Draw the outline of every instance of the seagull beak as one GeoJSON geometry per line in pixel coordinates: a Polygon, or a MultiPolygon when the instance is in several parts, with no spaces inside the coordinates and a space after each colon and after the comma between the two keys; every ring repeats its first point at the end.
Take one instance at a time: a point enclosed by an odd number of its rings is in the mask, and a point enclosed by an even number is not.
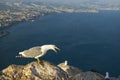
{"type": "Polygon", "coordinates": [[[54,50],[56,53],[60,50],[58,47],[55,47],[54,50]]]}
{"type": "Polygon", "coordinates": [[[15,57],[20,58],[24,57],[20,52],[18,56],[15,57]]]}
{"type": "Polygon", "coordinates": [[[22,55],[22,54],[17,55],[19,56],[15,56],[18,58],[24,57],[22,55]]]}

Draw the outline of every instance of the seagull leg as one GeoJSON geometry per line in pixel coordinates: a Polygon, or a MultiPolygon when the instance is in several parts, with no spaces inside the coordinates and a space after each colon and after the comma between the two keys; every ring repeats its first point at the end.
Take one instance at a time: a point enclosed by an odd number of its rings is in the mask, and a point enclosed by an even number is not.
{"type": "Polygon", "coordinates": [[[38,57],[37,59],[37,63],[40,64],[40,61],[38,57]]]}
{"type": "Polygon", "coordinates": [[[37,58],[37,62],[39,66],[40,65],[44,66],[43,62],[39,60],[41,59],[37,58]]]}

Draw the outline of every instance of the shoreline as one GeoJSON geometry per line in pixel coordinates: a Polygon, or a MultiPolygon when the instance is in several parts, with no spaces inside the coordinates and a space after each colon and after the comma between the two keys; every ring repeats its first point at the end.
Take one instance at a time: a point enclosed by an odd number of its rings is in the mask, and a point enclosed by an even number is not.
{"type": "Polygon", "coordinates": [[[39,17],[45,16],[50,14],[54,14],[55,13],[55,14],[66,13],[98,13],[104,11],[115,11],[113,12],[118,11],[120,11],[120,10],[98,10],[94,11],[77,11],[71,12],[65,11],[57,12],[46,13],[40,14],[33,16],[31,16],[25,19],[21,19],[20,21],[13,21],[6,24],[8,25],[0,26],[0,32],[2,28],[3,29],[13,25],[17,23],[23,22],[26,21],[30,21],[34,20],[39,17]]]}
{"type": "MultiPolygon", "coordinates": [[[[17,27],[17,25],[21,24],[21,22],[16,24],[15,25],[14,27],[17,27]]],[[[9,36],[8,34],[7,38],[9,36]]],[[[28,20],[27,22],[29,22],[28,20]]],[[[11,25],[10,27],[12,27],[11,25]]],[[[65,14],[66,14],[66,13],[65,12],[65,14]]],[[[70,14],[71,14],[71,13],[70,12],[70,14]]],[[[52,15],[53,15],[53,14],[52,13],[52,15]]],[[[61,15],[61,14],[60,13],[60,15],[61,15]]],[[[49,15],[48,14],[48,16],[49,16],[49,15]]],[[[43,15],[43,17],[44,17],[44,16],[43,15]]],[[[45,17],[46,17],[46,16],[45,15],[45,17]]],[[[39,17],[38,16],[38,18],[39,18],[39,17]]],[[[25,22],[26,24],[26,21],[25,22]]],[[[23,21],[23,23],[24,23],[24,22],[23,21]]],[[[31,23],[32,23],[32,22],[31,21],[31,23]]],[[[27,28],[28,28],[28,27],[27,26],[27,28]]],[[[6,39],[6,38],[5,37],[5,39],[6,39]]],[[[106,46],[105,47],[106,49],[106,46]]]]}

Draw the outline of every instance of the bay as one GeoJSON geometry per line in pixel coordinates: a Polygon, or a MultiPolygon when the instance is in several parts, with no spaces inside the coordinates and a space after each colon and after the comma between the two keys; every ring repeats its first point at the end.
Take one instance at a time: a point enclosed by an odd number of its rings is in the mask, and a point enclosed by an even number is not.
{"type": "Polygon", "coordinates": [[[34,22],[30,21],[18,23],[6,29],[11,33],[7,36],[2,38],[0,38],[0,70],[1,70],[11,64],[16,64],[21,65],[26,64],[32,61],[37,61],[34,59],[29,59],[15,58],[15,56],[17,56],[19,52],[30,48],[35,46],[47,44],[54,44],[58,46],[61,50],[56,54],[52,51],[48,51],[48,53],[40,59],[50,61],[50,62],[55,64],[56,65],[67,60],[68,60],[69,65],[71,65],[79,68],[83,70],[83,71],[87,71],[93,69],[98,71],[104,75],[106,71],[110,72],[111,77],[112,76],[116,76],[120,74],[120,63],[120,21],[120,12],[118,11],[102,11],[98,13],[68,13],[52,14],[36,18],[34,22]]]}

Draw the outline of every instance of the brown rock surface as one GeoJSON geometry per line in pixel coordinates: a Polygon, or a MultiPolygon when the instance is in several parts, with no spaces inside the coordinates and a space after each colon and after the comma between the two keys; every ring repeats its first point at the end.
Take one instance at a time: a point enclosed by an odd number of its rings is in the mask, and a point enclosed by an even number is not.
{"type": "Polygon", "coordinates": [[[58,64],[58,66],[62,69],[68,74],[69,78],[71,78],[80,73],[81,73],[83,72],[79,69],[75,67],[71,66],[70,67],[67,63],[66,65],[64,61],[63,63],[58,64]]]}
{"type": "Polygon", "coordinates": [[[95,72],[87,71],[89,72],[83,72],[78,74],[74,76],[72,80],[106,80],[103,78],[105,77],[100,74],[95,72]]]}
{"type": "Polygon", "coordinates": [[[89,71],[87,72],[83,72],[79,69],[75,67],[71,66],[70,66],[64,62],[58,65],[58,66],[62,69],[68,74],[69,78],[69,80],[104,80],[104,76],[101,75],[101,74],[94,72],[89,71]]]}
{"type": "MultiPolygon", "coordinates": [[[[105,80],[103,75],[100,74],[96,72],[92,72],[90,71],[84,72],[77,68],[72,66],[70,66],[66,63],[62,63],[57,66],[54,65],[46,61],[42,61],[41,64],[39,64],[36,62],[32,62],[26,65],[11,65],[4,69],[0,72],[0,80],[105,80]]],[[[120,80],[120,77],[116,78],[114,77],[110,77],[110,80],[120,80]]]]}
{"type": "Polygon", "coordinates": [[[23,66],[19,65],[11,65],[6,68],[7,69],[2,70],[0,77],[0,80],[68,80],[66,72],[65,72],[60,68],[46,61],[42,61],[42,62],[43,63],[39,64],[35,62],[32,62],[24,66],[23,64],[23,66]]]}

